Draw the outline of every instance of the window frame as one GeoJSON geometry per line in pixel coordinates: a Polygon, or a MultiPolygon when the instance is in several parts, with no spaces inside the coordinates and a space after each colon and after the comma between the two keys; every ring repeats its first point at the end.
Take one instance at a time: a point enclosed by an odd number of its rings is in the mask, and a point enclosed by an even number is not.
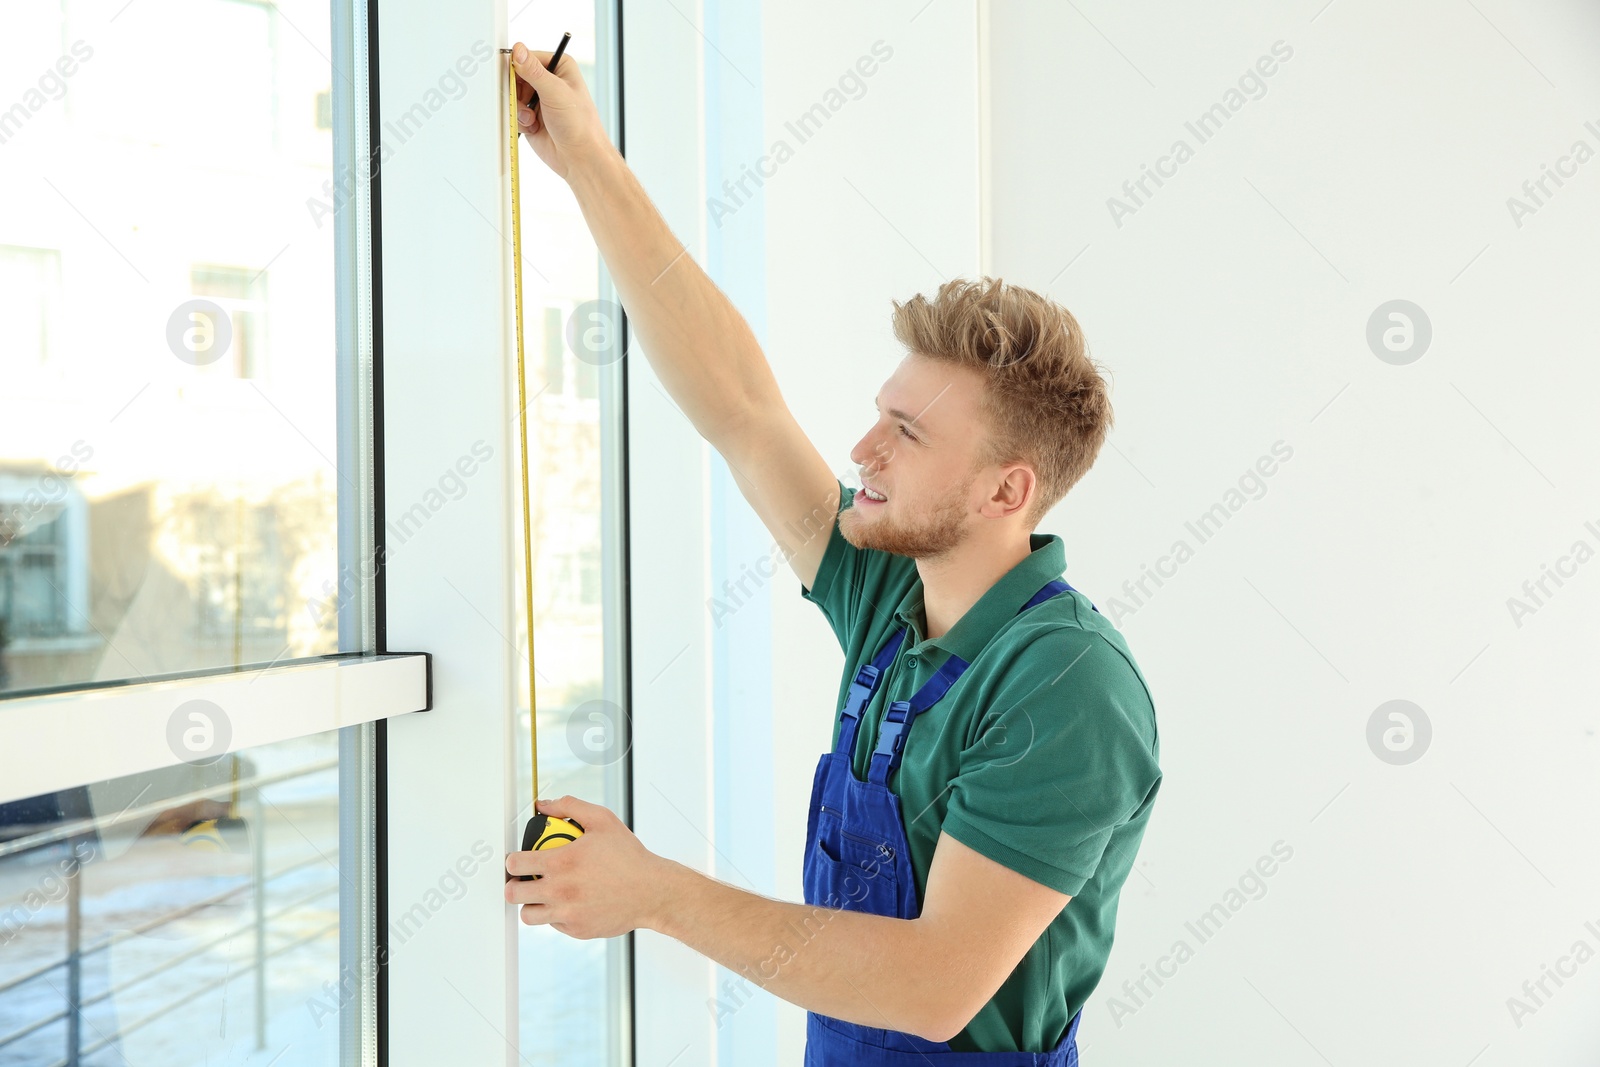
{"type": "MultiPolygon", "coordinates": [[[[384,765],[381,916],[404,916],[477,841],[489,840],[501,855],[519,849],[524,812],[513,738],[526,659],[506,638],[516,633],[519,588],[518,429],[508,370],[514,350],[507,125],[502,49],[511,46],[507,5],[495,3],[384,8],[376,39],[374,138],[383,138],[433,82],[480,39],[495,57],[472,77],[465,95],[449,103],[450,122],[431,120],[389,155],[374,180],[374,277],[381,293],[375,352],[380,478],[380,534],[478,436],[492,443],[495,456],[474,479],[475,488],[440,512],[398,552],[386,554],[378,585],[380,641],[430,650],[438,667],[437,712],[383,724],[384,765]]],[[[410,1066],[446,1062],[521,1062],[518,915],[505,901],[499,866],[467,879],[468,890],[387,957],[380,1001],[380,1063],[410,1066]]],[[[601,540],[603,577],[605,671],[628,693],[627,359],[598,369],[610,379],[598,399],[602,461],[614,475],[604,487],[601,540]]],[[[608,999],[620,1005],[621,1025],[607,1035],[606,1062],[634,1063],[632,935],[606,945],[608,999]]],[[[618,64],[592,92],[620,142],[620,6],[605,0],[596,4],[597,52],[618,64]]],[[[631,773],[624,769],[624,796],[605,798],[631,820],[631,773]]],[[[524,321],[525,340],[534,352],[542,322],[533,314],[524,321]]],[[[602,269],[598,295],[615,299],[602,269]]]]}

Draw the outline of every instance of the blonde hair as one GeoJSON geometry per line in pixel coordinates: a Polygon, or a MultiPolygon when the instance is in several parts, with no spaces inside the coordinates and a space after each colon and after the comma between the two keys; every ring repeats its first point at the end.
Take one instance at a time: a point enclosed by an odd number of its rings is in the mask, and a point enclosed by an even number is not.
{"type": "Polygon", "coordinates": [[[894,336],[914,354],[977,369],[986,379],[982,408],[989,426],[985,459],[992,464],[1026,462],[1037,475],[1037,491],[1026,515],[1030,531],[1091,467],[1113,423],[1113,413],[1101,366],[1090,358],[1078,320],[1064,307],[1031,290],[990,278],[973,281],[957,278],[941,285],[932,301],[919,294],[905,302],[893,301],[894,336]]]}

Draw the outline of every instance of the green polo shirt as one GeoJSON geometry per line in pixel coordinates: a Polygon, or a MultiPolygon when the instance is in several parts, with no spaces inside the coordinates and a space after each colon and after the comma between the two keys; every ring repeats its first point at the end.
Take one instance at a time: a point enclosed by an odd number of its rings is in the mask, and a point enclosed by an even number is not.
{"type": "MultiPolygon", "coordinates": [[[[821,608],[844,650],[845,664],[835,708],[835,728],[853,676],[903,624],[908,638],[864,713],[853,753],[855,775],[865,780],[880,721],[890,701],[909,699],[952,653],[972,664],[941,701],[915,718],[890,788],[900,799],[920,904],[940,831],[1001,864],[1072,897],[993,997],[950,1045],[961,1051],[1046,1051],[1054,1047],[1103,974],[1112,944],[1120,890],[1131,869],[1162,778],[1154,706],[1125,639],[1080,593],[1066,592],[1018,616],[1018,611],[1040,588],[1065,572],[1064,545],[1058,536],[1031,534],[1032,552],[1001,578],[941,638],[925,638],[923,587],[914,559],[853,546],[840,533],[836,517],[813,587],[801,594],[821,608]]],[[[840,483],[841,510],[851,506],[855,491],[840,483]]]]}

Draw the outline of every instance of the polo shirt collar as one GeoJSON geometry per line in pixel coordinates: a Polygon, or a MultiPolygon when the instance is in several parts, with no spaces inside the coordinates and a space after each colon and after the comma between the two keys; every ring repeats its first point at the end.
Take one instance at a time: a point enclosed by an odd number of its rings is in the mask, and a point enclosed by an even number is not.
{"type": "Polygon", "coordinates": [[[961,617],[953,628],[939,638],[923,641],[924,588],[920,575],[901,602],[895,613],[897,619],[910,629],[911,647],[924,644],[942,649],[972,663],[988,643],[1040,588],[1063,575],[1065,568],[1064,544],[1058,535],[1030,534],[1030,554],[1019,562],[998,581],[961,617]]]}

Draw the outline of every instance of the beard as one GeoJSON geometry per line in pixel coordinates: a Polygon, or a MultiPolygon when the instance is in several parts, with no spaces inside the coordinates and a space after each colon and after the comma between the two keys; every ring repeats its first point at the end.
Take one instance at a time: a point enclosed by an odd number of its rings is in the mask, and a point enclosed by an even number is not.
{"type": "Polygon", "coordinates": [[[937,558],[958,547],[966,537],[966,498],[976,476],[935,505],[928,515],[909,518],[888,514],[886,505],[878,505],[885,510],[867,520],[859,508],[845,508],[839,515],[840,534],[857,549],[873,549],[916,559],[937,558]]]}

